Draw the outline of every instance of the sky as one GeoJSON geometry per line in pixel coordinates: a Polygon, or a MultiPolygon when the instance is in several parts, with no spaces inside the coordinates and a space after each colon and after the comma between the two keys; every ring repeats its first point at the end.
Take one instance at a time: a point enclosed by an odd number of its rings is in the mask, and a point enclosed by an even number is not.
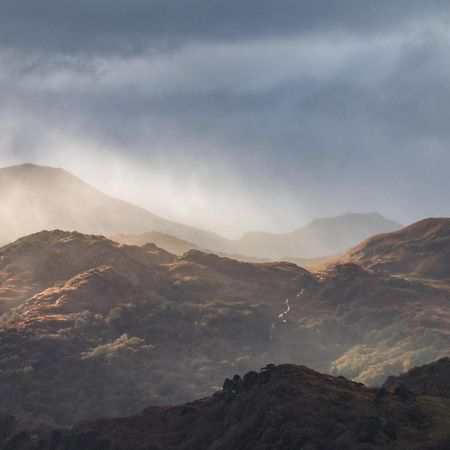
{"type": "Polygon", "coordinates": [[[55,0],[0,0],[0,166],[30,162],[64,168],[106,192],[145,207],[166,218],[209,229],[231,237],[250,230],[289,231],[317,218],[352,212],[377,212],[405,224],[427,216],[449,216],[450,178],[450,3],[446,1],[362,0],[248,0],[244,1],[214,0],[78,0],[74,2],[55,0]]]}

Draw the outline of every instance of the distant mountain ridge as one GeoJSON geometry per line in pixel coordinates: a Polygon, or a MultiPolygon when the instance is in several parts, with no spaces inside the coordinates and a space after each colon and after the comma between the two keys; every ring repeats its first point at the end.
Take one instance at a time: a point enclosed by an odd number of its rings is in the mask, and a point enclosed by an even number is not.
{"type": "Polygon", "coordinates": [[[215,246],[222,245],[227,240],[213,233],[166,220],[144,209],[107,195],[64,170],[29,164],[0,169],[0,193],[0,241],[4,244],[28,234],[56,228],[92,234],[141,233],[151,230],[173,235],[183,239],[199,242],[206,246],[207,243],[215,246]]]}
{"type": "Polygon", "coordinates": [[[120,234],[125,235],[153,233],[153,241],[164,242],[163,248],[179,254],[189,247],[231,255],[240,255],[240,259],[253,258],[279,259],[298,258],[314,258],[340,254],[359,242],[375,234],[392,231],[401,227],[398,223],[386,219],[378,214],[345,214],[341,216],[314,220],[310,224],[291,233],[282,234],[259,232],[248,233],[236,240],[227,239],[215,233],[164,219],[144,209],[105,194],[64,170],[30,164],[0,168],[0,244],[5,244],[25,235],[47,229],[66,229],[91,234],[113,235],[120,234]]]}
{"type": "Polygon", "coordinates": [[[379,233],[397,230],[403,226],[398,223],[387,219],[377,213],[362,214],[358,213],[349,213],[335,217],[316,219],[304,227],[290,233],[280,234],[257,232],[246,233],[236,244],[242,254],[249,254],[260,257],[264,256],[275,258],[293,258],[297,257],[308,258],[322,257],[341,253],[362,240],[379,233]]]}

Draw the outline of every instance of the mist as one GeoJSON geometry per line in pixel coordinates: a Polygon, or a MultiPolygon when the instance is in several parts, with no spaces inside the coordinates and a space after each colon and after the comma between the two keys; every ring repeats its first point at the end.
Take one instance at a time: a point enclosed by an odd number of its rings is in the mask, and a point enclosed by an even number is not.
{"type": "Polygon", "coordinates": [[[219,0],[78,0],[73,2],[0,0],[0,399],[0,450],[132,449],[170,449],[337,448],[450,448],[450,221],[449,214],[450,180],[450,2],[441,0],[249,0],[238,2],[219,0]]]}
{"type": "MultiPolygon", "coordinates": [[[[207,229],[232,238],[253,230],[285,232],[299,228],[315,218],[354,212],[377,212],[405,224],[429,216],[446,216],[450,185],[446,169],[450,162],[448,147],[448,89],[450,38],[445,22],[447,8],[424,10],[420,1],[406,7],[400,1],[384,15],[387,4],[381,4],[370,20],[360,8],[345,2],[342,11],[322,2],[293,21],[282,6],[276,20],[270,7],[260,10],[249,26],[248,17],[226,8],[222,17],[194,2],[189,16],[202,12],[206,25],[201,29],[163,20],[136,33],[139,14],[150,14],[155,6],[136,5],[129,22],[122,22],[115,37],[112,29],[90,26],[92,18],[84,24],[86,36],[75,35],[54,25],[51,32],[44,27],[38,38],[11,31],[0,46],[0,120],[0,166],[29,162],[64,168],[105,192],[141,206],[168,219],[207,229]]],[[[33,27],[44,26],[52,1],[25,19],[33,27]]],[[[4,16],[20,28],[25,12],[9,7],[4,16]]],[[[77,18],[70,18],[55,8],[54,18],[61,14],[70,30],[78,29],[77,18]]],[[[121,12],[113,6],[103,14],[120,16],[121,12]]]]}

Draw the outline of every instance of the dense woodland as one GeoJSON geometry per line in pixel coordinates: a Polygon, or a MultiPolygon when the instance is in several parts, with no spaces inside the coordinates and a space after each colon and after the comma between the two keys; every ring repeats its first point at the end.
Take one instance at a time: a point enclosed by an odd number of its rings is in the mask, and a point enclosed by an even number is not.
{"type": "MultiPolygon", "coordinates": [[[[336,378],[318,373],[304,367],[291,365],[268,365],[259,372],[247,372],[242,378],[238,375],[225,379],[222,388],[210,397],[175,407],[151,407],[132,417],[100,420],[81,424],[70,430],[41,431],[34,434],[14,430],[14,420],[6,416],[1,423],[5,450],[63,450],[72,449],[95,450],[124,450],[197,449],[201,450],[254,449],[263,450],[276,449],[290,450],[299,449],[368,450],[373,449],[444,450],[450,445],[450,398],[435,391],[429,396],[426,383],[420,386],[421,394],[409,389],[402,384],[391,389],[381,388],[368,388],[340,377],[336,378]]],[[[448,359],[430,366],[425,370],[434,372],[436,377],[446,377],[445,369],[448,359]]],[[[415,372],[410,372],[401,379],[416,378],[415,372]]],[[[449,384],[447,376],[446,391],[449,384]]]]}

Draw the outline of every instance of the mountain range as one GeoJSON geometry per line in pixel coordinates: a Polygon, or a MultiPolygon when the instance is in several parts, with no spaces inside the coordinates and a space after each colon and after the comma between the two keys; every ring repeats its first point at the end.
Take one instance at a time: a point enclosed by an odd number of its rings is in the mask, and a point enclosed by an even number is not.
{"type": "MultiPolygon", "coordinates": [[[[438,277],[440,260],[431,260],[425,275],[414,276],[382,267],[366,268],[354,260],[355,248],[334,263],[327,263],[318,272],[311,272],[288,262],[247,263],[192,249],[180,257],[151,244],[129,247],[101,236],[54,230],[32,234],[0,248],[0,283],[4,312],[0,322],[0,390],[3,412],[11,413],[28,426],[65,426],[99,417],[135,414],[147,406],[174,404],[209,395],[217,389],[223,379],[233,373],[255,370],[269,363],[282,364],[286,361],[372,385],[380,385],[386,377],[448,355],[450,344],[450,285],[446,277],[438,277]]],[[[447,219],[433,219],[408,227],[407,234],[414,237],[414,249],[447,248],[443,234],[429,231],[449,226],[447,219]]],[[[384,236],[387,243],[400,233],[395,231],[384,236]]],[[[370,240],[358,246],[358,256],[370,244],[370,240]]],[[[410,259],[410,254],[400,253],[396,256],[410,259]]]]}
{"type": "Polygon", "coordinates": [[[105,194],[64,170],[26,164],[0,169],[0,243],[6,244],[22,236],[43,230],[60,229],[71,230],[91,234],[114,235],[121,234],[123,239],[128,242],[133,239],[122,235],[150,233],[146,238],[159,243],[167,250],[180,253],[188,248],[207,250],[245,260],[251,258],[279,259],[294,258],[314,258],[340,254],[359,242],[375,234],[392,231],[401,227],[398,223],[386,219],[378,214],[346,214],[342,216],[315,220],[308,225],[293,232],[281,234],[257,232],[248,233],[236,240],[230,240],[211,232],[164,219],[144,209],[105,194]]]}

